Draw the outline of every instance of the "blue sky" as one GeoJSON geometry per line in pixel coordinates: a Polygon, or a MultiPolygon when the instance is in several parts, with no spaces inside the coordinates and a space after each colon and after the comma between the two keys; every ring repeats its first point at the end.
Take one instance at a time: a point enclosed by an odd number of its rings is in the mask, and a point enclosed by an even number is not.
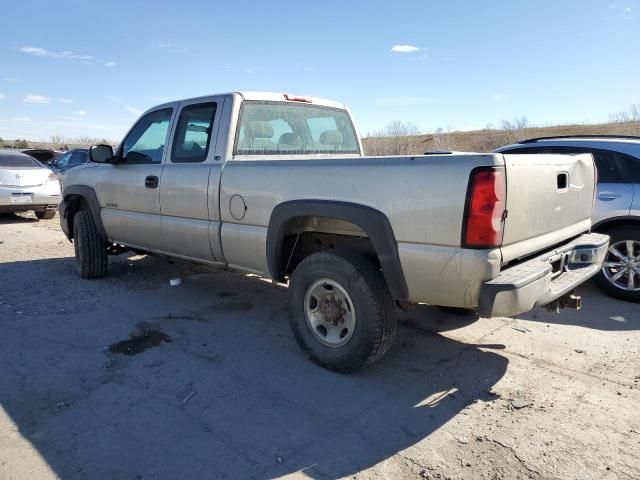
{"type": "Polygon", "coordinates": [[[48,139],[51,135],[104,137],[118,140],[144,109],[167,100],[235,90],[270,90],[327,97],[349,104],[362,133],[379,129],[396,118],[416,124],[422,132],[449,126],[469,130],[524,114],[534,124],[606,121],[611,114],[640,101],[640,0],[439,1],[246,1],[226,2],[204,1],[41,1],[23,0],[4,3],[0,33],[0,138],[48,139]]]}

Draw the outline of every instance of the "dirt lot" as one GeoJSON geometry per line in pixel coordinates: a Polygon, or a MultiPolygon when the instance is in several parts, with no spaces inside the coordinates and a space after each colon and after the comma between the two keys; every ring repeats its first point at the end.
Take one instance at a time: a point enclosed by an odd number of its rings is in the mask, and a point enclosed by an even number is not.
{"type": "Polygon", "coordinates": [[[172,260],[141,256],[112,258],[108,278],[84,282],[74,274],[73,248],[59,230],[58,219],[36,222],[33,217],[0,215],[0,479],[79,478],[319,478],[528,479],[640,479],[640,306],[607,299],[590,285],[583,289],[585,309],[556,316],[540,311],[517,318],[482,319],[446,314],[426,305],[402,316],[399,336],[387,357],[372,368],[351,376],[329,373],[304,359],[289,332],[285,312],[286,290],[254,277],[209,270],[172,260]],[[169,278],[183,278],[180,286],[169,287],[169,278]]]}

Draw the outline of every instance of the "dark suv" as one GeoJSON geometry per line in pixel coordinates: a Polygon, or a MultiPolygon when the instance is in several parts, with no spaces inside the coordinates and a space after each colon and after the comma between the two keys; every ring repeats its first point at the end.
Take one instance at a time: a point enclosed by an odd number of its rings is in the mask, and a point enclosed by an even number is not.
{"type": "Polygon", "coordinates": [[[515,154],[552,153],[592,153],[598,172],[597,198],[592,217],[594,231],[608,234],[611,238],[609,251],[602,270],[595,278],[597,283],[605,292],[614,297],[625,300],[639,302],[640,298],[640,137],[596,135],[531,138],[515,144],[499,148],[495,152],[515,154]]]}
{"type": "Polygon", "coordinates": [[[88,160],[88,149],[72,149],[59,156],[55,161],[51,163],[50,167],[57,175],[62,187],[65,172],[74,167],[85,164],[88,160]]]}

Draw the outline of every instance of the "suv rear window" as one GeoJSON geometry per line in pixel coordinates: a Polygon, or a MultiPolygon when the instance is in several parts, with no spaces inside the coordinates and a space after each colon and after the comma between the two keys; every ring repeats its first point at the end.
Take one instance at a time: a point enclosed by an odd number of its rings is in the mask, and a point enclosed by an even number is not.
{"type": "Polygon", "coordinates": [[[32,168],[41,166],[36,160],[28,156],[8,154],[9,155],[0,154],[0,167],[15,168],[32,168]]]}
{"type": "Polygon", "coordinates": [[[239,126],[235,144],[234,155],[281,155],[304,154],[359,154],[360,150],[354,127],[349,116],[345,110],[314,105],[279,102],[247,101],[242,104],[239,121],[239,126]]]}

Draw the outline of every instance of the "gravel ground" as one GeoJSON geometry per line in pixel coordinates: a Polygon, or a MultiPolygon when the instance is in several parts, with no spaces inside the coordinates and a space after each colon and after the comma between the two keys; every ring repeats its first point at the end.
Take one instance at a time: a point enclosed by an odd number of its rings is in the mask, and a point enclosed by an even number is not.
{"type": "Polygon", "coordinates": [[[253,276],[239,275],[156,257],[122,255],[111,259],[108,278],[83,282],[74,272],[73,248],[60,231],[57,219],[37,222],[31,215],[2,215],[0,223],[0,479],[276,478],[569,479],[640,479],[640,307],[607,298],[591,285],[583,287],[584,308],[581,312],[565,311],[559,317],[540,310],[514,319],[449,315],[426,305],[402,316],[398,338],[387,356],[371,368],[348,377],[328,372],[305,360],[289,332],[285,311],[286,290],[253,276]],[[169,287],[170,278],[182,278],[180,286],[169,287]]]}

